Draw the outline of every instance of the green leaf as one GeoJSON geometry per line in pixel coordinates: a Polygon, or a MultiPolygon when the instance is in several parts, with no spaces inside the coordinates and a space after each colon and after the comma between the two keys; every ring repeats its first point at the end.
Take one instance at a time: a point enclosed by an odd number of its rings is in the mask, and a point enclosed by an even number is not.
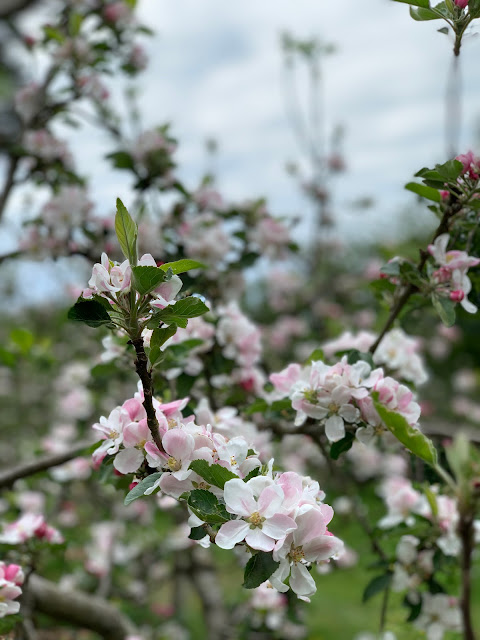
{"type": "Polygon", "coordinates": [[[197,527],[193,527],[190,532],[188,538],[194,540],[200,540],[204,538],[207,534],[203,526],[199,526],[197,527]]]}
{"type": "Polygon", "coordinates": [[[355,439],[354,434],[349,431],[345,436],[345,437],[338,441],[332,444],[330,450],[330,457],[335,460],[337,460],[341,454],[349,450],[352,446],[355,439]]]}
{"type": "Polygon", "coordinates": [[[164,264],[159,267],[165,272],[171,269],[174,275],[195,269],[202,269],[206,268],[206,265],[200,262],[194,260],[188,259],[184,259],[164,264]]]}
{"type": "Polygon", "coordinates": [[[380,272],[385,275],[394,277],[400,275],[400,262],[397,260],[392,260],[381,267],[380,272]]]}
{"type": "Polygon", "coordinates": [[[403,279],[413,284],[418,287],[421,287],[423,284],[422,276],[417,267],[409,262],[406,261],[401,263],[400,268],[400,273],[403,279]]]}
{"type": "Polygon", "coordinates": [[[195,460],[190,463],[189,469],[191,469],[203,478],[209,485],[213,485],[222,489],[223,489],[226,481],[233,479],[238,479],[238,476],[226,468],[218,464],[209,465],[206,460],[195,460]]]}
{"type": "Polygon", "coordinates": [[[20,614],[13,614],[15,615],[10,615],[0,618],[0,638],[5,638],[5,640],[9,638],[15,636],[5,635],[14,630],[15,627],[20,624],[23,618],[20,614]]]}
{"type": "Polygon", "coordinates": [[[43,28],[44,33],[47,40],[54,40],[62,44],[65,40],[65,35],[61,33],[62,32],[49,25],[45,25],[43,28]]]}
{"type": "Polygon", "coordinates": [[[175,324],[171,324],[171,325],[165,328],[157,328],[153,331],[150,342],[150,348],[152,349],[159,348],[170,338],[175,334],[177,330],[177,326],[175,324]]]}
{"type": "Polygon", "coordinates": [[[452,443],[445,448],[445,452],[448,463],[456,479],[460,485],[464,485],[466,481],[471,480],[470,476],[473,468],[472,461],[471,447],[467,436],[463,433],[458,433],[452,443]]]}
{"type": "Polygon", "coordinates": [[[438,28],[438,32],[443,34],[448,35],[449,31],[448,27],[443,27],[439,29],[438,28]]]}
{"type": "Polygon", "coordinates": [[[139,482],[136,486],[132,488],[126,496],[123,503],[127,506],[134,501],[144,496],[146,490],[152,487],[155,483],[163,474],[163,472],[156,472],[148,476],[139,482]]]}
{"type": "Polygon", "coordinates": [[[456,317],[455,303],[447,297],[438,295],[432,294],[432,303],[434,308],[438,314],[443,324],[448,327],[454,325],[456,317]]]}
{"type": "Polygon", "coordinates": [[[354,364],[360,361],[364,361],[368,363],[373,370],[375,367],[373,360],[372,354],[367,352],[361,352],[356,349],[352,349],[348,351],[348,359],[347,357],[348,364],[354,364]]]}
{"type": "Polygon", "coordinates": [[[112,160],[114,168],[132,170],[135,168],[134,163],[132,156],[128,152],[124,151],[118,151],[107,155],[106,158],[112,160]]]}
{"type": "Polygon", "coordinates": [[[424,493],[428,501],[431,511],[432,515],[434,519],[438,516],[438,505],[435,493],[431,490],[429,486],[424,487],[424,493]]]}
{"type": "Polygon", "coordinates": [[[251,415],[255,413],[262,413],[266,411],[269,407],[268,403],[263,398],[259,398],[254,401],[244,412],[245,415],[251,415]]]}
{"type": "Polygon", "coordinates": [[[265,552],[259,551],[249,559],[245,568],[244,575],[244,579],[243,588],[250,589],[256,588],[268,579],[277,569],[280,563],[273,560],[273,556],[272,552],[265,552]]]}
{"type": "Polygon", "coordinates": [[[95,328],[104,325],[113,325],[110,317],[103,305],[95,300],[88,300],[80,299],[68,312],[68,319],[76,321],[83,322],[89,326],[95,328]]]}
{"type": "Polygon", "coordinates": [[[261,469],[262,471],[261,467],[256,467],[250,471],[244,479],[244,482],[247,482],[254,477],[258,477],[256,476],[260,475],[261,469]]]}
{"type": "Polygon", "coordinates": [[[25,329],[21,328],[14,328],[10,333],[10,338],[13,343],[18,347],[23,355],[25,355],[30,351],[32,347],[34,342],[34,338],[33,334],[29,331],[25,329]]]}
{"type": "Polygon", "coordinates": [[[410,426],[405,418],[401,415],[395,412],[389,410],[382,404],[378,400],[379,396],[379,392],[373,392],[372,397],[375,408],[385,425],[402,444],[411,452],[429,464],[433,466],[437,463],[437,452],[431,440],[414,427],[410,426]]]}
{"type": "Polygon", "coordinates": [[[325,357],[323,350],[319,348],[316,348],[309,356],[305,362],[305,366],[306,365],[313,363],[311,362],[324,361],[325,357]]]}
{"type": "Polygon", "coordinates": [[[230,514],[226,511],[225,506],[219,503],[215,495],[207,490],[201,489],[196,489],[191,491],[188,500],[188,505],[195,515],[203,521],[212,524],[220,524],[230,520],[230,514]]]}
{"type": "Polygon", "coordinates": [[[437,202],[441,202],[441,196],[438,190],[424,185],[413,182],[411,182],[405,185],[405,189],[409,190],[418,195],[429,200],[437,202]]]}
{"type": "Polygon", "coordinates": [[[411,610],[405,622],[412,622],[418,618],[421,612],[423,602],[421,598],[415,603],[410,602],[407,596],[406,596],[403,602],[404,606],[411,610]]]}
{"type": "Polygon", "coordinates": [[[388,588],[391,582],[393,575],[391,572],[387,572],[387,573],[374,577],[367,585],[363,593],[362,600],[363,603],[367,602],[370,598],[388,588]]]}
{"type": "Polygon", "coordinates": [[[169,305],[162,310],[154,314],[151,320],[157,322],[161,321],[166,324],[170,324],[174,323],[185,329],[189,318],[198,317],[209,311],[208,307],[197,297],[191,296],[178,301],[173,305],[169,305]]]}
{"type": "Polygon", "coordinates": [[[161,268],[150,266],[134,266],[132,269],[132,274],[133,284],[136,290],[142,296],[149,293],[165,280],[165,274],[161,268]]]}
{"type": "Polygon", "coordinates": [[[0,363],[6,366],[11,368],[15,366],[17,359],[18,356],[0,346],[0,363]]]}
{"type": "Polygon", "coordinates": [[[441,16],[439,16],[434,12],[430,9],[424,8],[413,9],[415,8],[410,7],[410,14],[413,19],[417,21],[423,21],[441,19],[441,16]]]}
{"type": "Polygon", "coordinates": [[[446,181],[455,183],[463,170],[463,166],[461,162],[455,159],[452,159],[441,165],[435,165],[435,171],[443,177],[446,181]]]}
{"type": "Polygon", "coordinates": [[[78,35],[80,31],[83,20],[83,15],[77,12],[71,12],[69,18],[69,34],[72,38],[78,35]]]}
{"type": "Polygon", "coordinates": [[[272,403],[271,407],[270,407],[272,411],[276,411],[281,412],[291,408],[291,399],[289,398],[285,398],[283,399],[277,400],[272,403]]]}
{"type": "Polygon", "coordinates": [[[414,6],[426,8],[430,8],[430,5],[429,0],[395,0],[393,1],[405,3],[414,6]]]}
{"type": "Polygon", "coordinates": [[[122,251],[124,255],[129,261],[132,267],[136,265],[137,261],[137,250],[136,248],[138,232],[136,223],[133,220],[128,211],[119,198],[117,198],[117,212],[115,218],[115,231],[122,251]]]}

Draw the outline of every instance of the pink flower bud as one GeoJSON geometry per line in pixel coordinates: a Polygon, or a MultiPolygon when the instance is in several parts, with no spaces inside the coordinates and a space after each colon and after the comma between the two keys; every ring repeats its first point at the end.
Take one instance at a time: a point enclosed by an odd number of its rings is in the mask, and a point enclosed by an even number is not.
{"type": "Polygon", "coordinates": [[[450,194],[448,190],[440,190],[440,193],[442,200],[447,200],[450,194]]]}
{"type": "Polygon", "coordinates": [[[457,6],[462,9],[466,8],[468,5],[469,0],[454,0],[456,6],[457,6]]]}
{"type": "Polygon", "coordinates": [[[139,485],[139,481],[137,480],[132,481],[129,485],[129,491],[131,491],[138,483],[139,485]]]}
{"type": "Polygon", "coordinates": [[[45,521],[44,521],[35,529],[34,534],[39,538],[45,538],[47,535],[47,525],[45,521]]]}
{"type": "Polygon", "coordinates": [[[432,274],[433,279],[437,282],[439,283],[443,283],[448,282],[451,278],[452,275],[450,270],[446,267],[442,266],[432,274]]]}
{"type": "Polygon", "coordinates": [[[450,293],[450,299],[454,302],[460,302],[464,299],[465,295],[465,293],[461,290],[455,290],[450,293]]]}
{"type": "Polygon", "coordinates": [[[18,585],[22,584],[24,576],[20,566],[15,564],[5,565],[4,571],[4,575],[5,579],[18,585]]]}

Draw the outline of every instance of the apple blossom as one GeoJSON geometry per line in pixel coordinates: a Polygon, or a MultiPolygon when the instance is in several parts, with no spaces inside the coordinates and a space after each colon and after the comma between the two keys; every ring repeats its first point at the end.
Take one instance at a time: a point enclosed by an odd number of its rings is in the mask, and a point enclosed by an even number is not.
{"type": "Polygon", "coordinates": [[[294,520],[283,513],[284,493],[280,486],[266,483],[264,477],[259,476],[250,480],[246,483],[239,479],[232,479],[225,483],[224,496],[227,511],[240,517],[240,519],[231,520],[220,527],[215,540],[217,546],[226,549],[230,549],[243,540],[252,548],[264,551],[272,551],[276,542],[298,527],[294,520]]]}
{"type": "Polygon", "coordinates": [[[316,592],[316,585],[307,568],[310,563],[325,561],[340,553],[343,548],[343,542],[331,535],[326,528],[333,514],[332,510],[327,510],[307,504],[299,508],[295,518],[297,528],[276,544],[273,558],[280,562],[280,566],[270,578],[270,582],[278,591],[284,591],[288,589],[283,583],[290,574],[289,584],[291,588],[299,597],[307,599],[316,592]]]}
{"type": "Polygon", "coordinates": [[[18,613],[20,609],[20,604],[16,599],[22,594],[22,590],[19,586],[23,584],[24,579],[24,575],[20,566],[15,564],[10,564],[0,561],[0,619],[8,615],[18,613]]]}

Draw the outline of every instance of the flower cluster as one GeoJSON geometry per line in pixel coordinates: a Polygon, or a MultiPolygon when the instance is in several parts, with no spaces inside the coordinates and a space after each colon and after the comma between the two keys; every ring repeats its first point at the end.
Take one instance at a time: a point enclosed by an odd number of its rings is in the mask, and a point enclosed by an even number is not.
{"type": "MultiPolygon", "coordinates": [[[[130,292],[132,273],[130,262],[126,260],[120,264],[109,260],[107,253],[102,253],[101,262],[94,265],[89,283],[89,288],[84,290],[83,297],[89,299],[95,294],[100,295],[114,302],[120,303],[122,296],[130,292]]],[[[182,287],[182,282],[178,276],[174,275],[170,279],[163,282],[150,293],[152,297],[150,304],[152,308],[162,309],[172,302],[182,287]]],[[[157,266],[155,261],[151,254],[144,254],[138,261],[138,266],[157,266]]]]}
{"type": "Polygon", "coordinates": [[[15,545],[25,543],[33,539],[43,540],[51,544],[59,544],[63,542],[63,538],[59,531],[46,523],[45,519],[41,514],[26,513],[17,520],[4,526],[3,531],[0,535],[0,543],[15,545]]]}
{"type": "Polygon", "coordinates": [[[480,259],[468,255],[465,251],[453,250],[447,251],[450,238],[450,234],[446,233],[437,237],[434,243],[428,246],[428,250],[439,267],[431,274],[431,278],[436,287],[438,292],[449,297],[454,302],[458,302],[468,313],[475,313],[477,308],[467,297],[473,287],[467,274],[468,268],[480,265],[480,259]]]}
{"type": "MultiPolygon", "coordinates": [[[[386,367],[399,378],[412,382],[417,385],[423,384],[428,378],[424,362],[420,354],[421,344],[420,339],[409,336],[400,328],[396,328],[387,332],[372,357],[375,364],[386,367]]],[[[361,352],[367,352],[374,343],[377,337],[373,332],[361,331],[355,335],[347,330],[337,338],[327,342],[322,345],[325,356],[329,358],[340,352],[355,349],[361,352]]]]}
{"type": "Polygon", "coordinates": [[[317,590],[308,570],[311,563],[323,563],[343,550],[343,543],[329,532],[327,527],[333,515],[333,509],[322,502],[325,496],[317,482],[293,472],[273,474],[273,460],[264,468],[250,442],[241,435],[229,437],[214,430],[210,424],[196,424],[194,420],[211,415],[207,405],[199,409],[196,416],[183,417],[182,412],[188,403],[188,398],[164,404],[154,399],[154,407],[159,426],[162,450],[156,446],[149,431],[143,401],[143,392],[140,387],[135,396],[113,410],[108,418],[103,417],[92,427],[103,434],[104,441],[93,454],[94,464],[99,465],[107,454],[114,455],[113,466],[122,474],[137,473],[146,479],[156,470],[155,476],[142,493],[151,494],[157,489],[177,500],[196,493],[209,494],[219,507],[218,531],[214,532],[201,529],[209,520],[197,503],[188,502],[191,515],[189,525],[204,532],[195,540],[207,545],[211,539],[221,548],[230,549],[243,542],[254,551],[273,553],[273,560],[280,564],[271,577],[271,583],[281,592],[289,589],[284,583],[290,574],[290,587],[299,597],[307,598],[317,590]],[[215,482],[208,474],[212,467],[225,475],[223,482],[215,482]],[[195,466],[195,462],[206,463],[207,474],[204,479],[205,467],[195,466]]]}
{"type": "Polygon", "coordinates": [[[270,375],[270,380],[275,388],[273,398],[290,398],[292,407],[296,412],[295,426],[302,426],[308,417],[323,424],[328,441],[335,442],[345,437],[346,424],[356,431],[357,437],[363,441],[369,441],[375,433],[382,430],[382,421],[375,409],[372,393],[378,393],[378,401],[388,409],[402,415],[412,427],[416,425],[420,415],[420,406],[414,401],[412,391],[392,378],[385,375],[381,367],[372,371],[369,364],[361,360],[353,364],[348,364],[346,355],[341,361],[331,366],[321,361],[317,361],[303,367],[297,364],[291,364],[282,372],[270,375]]]}
{"type": "Polygon", "coordinates": [[[18,613],[20,608],[20,604],[16,599],[23,593],[20,587],[23,583],[24,579],[24,575],[20,566],[15,564],[10,564],[0,561],[0,619],[8,615],[18,613]]]}

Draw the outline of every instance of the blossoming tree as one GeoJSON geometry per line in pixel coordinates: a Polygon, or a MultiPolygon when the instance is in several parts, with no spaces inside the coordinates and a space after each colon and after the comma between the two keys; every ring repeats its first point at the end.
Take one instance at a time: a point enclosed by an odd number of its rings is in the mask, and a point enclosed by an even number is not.
{"type": "MultiPolygon", "coordinates": [[[[1,258],[7,267],[20,257],[74,261],[80,257],[83,282],[52,346],[40,332],[12,326],[0,355],[13,400],[6,411],[26,437],[6,443],[0,485],[5,491],[0,538],[0,630],[15,637],[35,638],[50,628],[61,638],[56,619],[113,638],[180,638],[190,605],[185,589],[186,576],[200,599],[208,638],[259,637],[308,637],[301,600],[310,603],[320,584],[325,593],[331,576],[354,563],[357,550],[342,540],[341,517],[350,518],[368,546],[376,576],[364,580],[363,601],[382,593],[378,639],[413,637],[474,639],[472,576],[478,532],[480,457],[473,436],[423,428],[422,387],[428,379],[421,341],[405,332],[411,318],[424,317],[439,335],[460,322],[478,311],[480,159],[472,151],[419,171],[406,188],[427,201],[438,226],[416,260],[394,256],[382,267],[366,265],[374,285],[361,304],[373,306],[379,317],[356,310],[356,321],[328,327],[326,320],[338,319],[338,305],[326,295],[341,296],[341,284],[322,287],[320,271],[341,270],[332,257],[318,267],[315,251],[303,261],[287,221],[272,216],[263,200],[228,204],[216,189],[212,175],[192,190],[176,175],[176,141],[168,124],[131,136],[110,102],[103,76],[116,70],[133,77],[147,62],[135,38],[148,32],[135,18],[133,1],[82,0],[65,3],[55,21],[44,26],[40,40],[13,30],[28,52],[47,54],[44,76],[19,89],[13,102],[18,125],[5,144],[6,174],[0,201],[1,216],[14,189],[33,183],[47,188],[48,196],[37,215],[25,219],[17,249],[1,258]],[[119,198],[114,216],[97,216],[68,146],[54,133],[59,120],[77,124],[86,116],[111,137],[107,160],[131,179],[135,196],[131,214],[119,198]],[[262,330],[239,303],[248,285],[243,272],[267,256],[265,297],[249,311],[260,319],[270,351],[262,346],[262,330]],[[254,593],[248,602],[226,603],[222,575],[212,556],[235,577],[242,566],[244,589],[254,593]],[[399,624],[389,608],[390,594],[400,594],[407,620],[399,624]],[[33,412],[31,396],[21,390],[25,375],[37,377],[33,412]],[[154,194],[168,203],[156,210],[154,194]],[[312,286],[302,286],[312,268],[312,286]],[[121,602],[122,614],[108,599],[121,602]]],[[[480,0],[447,0],[432,8],[428,0],[407,1],[414,20],[445,20],[454,34],[454,55],[458,57],[464,32],[480,12],[480,0]]],[[[468,389],[468,371],[457,383],[468,389]]]]}

